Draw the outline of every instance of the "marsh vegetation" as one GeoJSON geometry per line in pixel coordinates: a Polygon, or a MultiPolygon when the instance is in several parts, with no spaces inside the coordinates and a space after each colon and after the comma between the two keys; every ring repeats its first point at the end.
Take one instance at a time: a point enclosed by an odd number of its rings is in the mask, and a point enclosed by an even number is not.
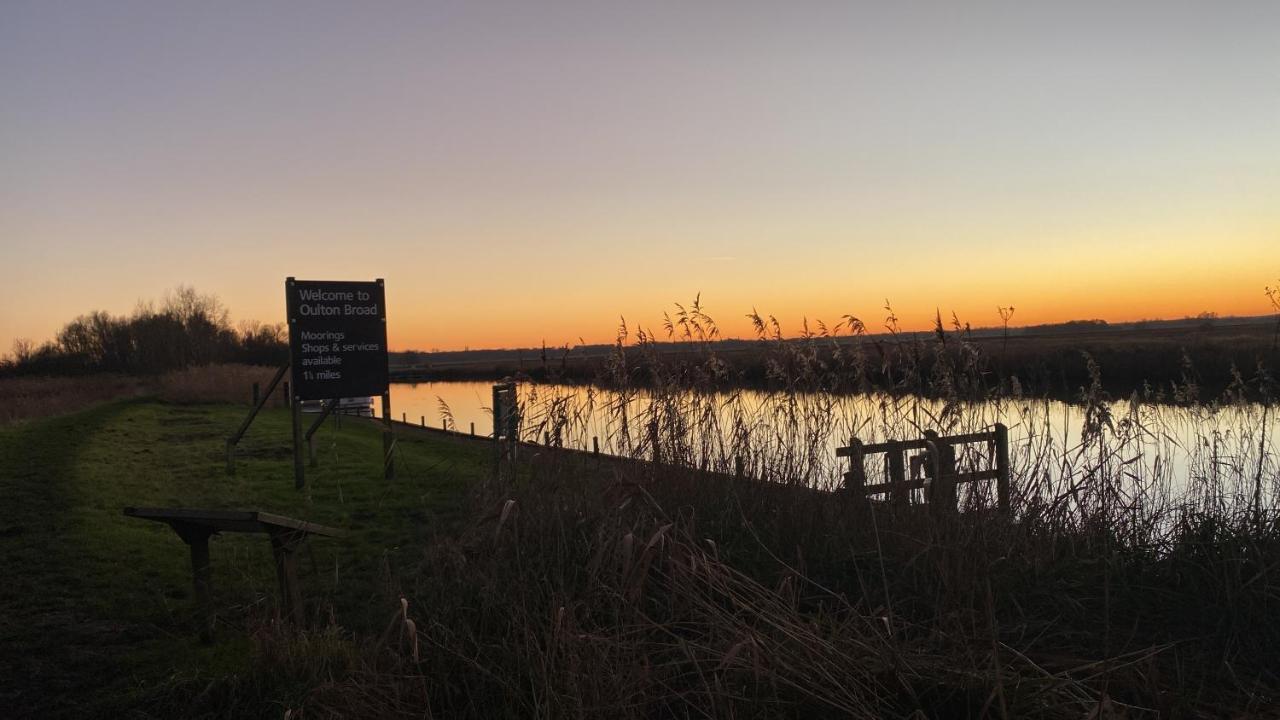
{"type": "MultiPolygon", "coordinates": [[[[503,473],[490,472],[488,443],[399,426],[397,480],[380,479],[376,430],[355,419],[321,432],[321,464],[305,497],[291,495],[285,412],[269,411],[237,479],[222,473],[220,439],[240,418],[237,408],[203,402],[236,399],[235,385],[184,374],[185,395],[11,427],[0,434],[7,454],[6,484],[32,492],[38,459],[58,476],[46,506],[77,518],[70,541],[95,551],[58,553],[60,576],[74,571],[110,593],[78,609],[73,629],[115,623],[135,632],[146,652],[126,654],[136,684],[95,708],[160,717],[469,717],[1212,717],[1271,713],[1280,692],[1273,651],[1280,639],[1280,473],[1274,427],[1276,385],[1264,368],[1238,373],[1226,392],[1205,393],[1192,369],[1168,388],[1113,397],[1105,390],[1105,367],[1086,357],[1091,379],[1066,406],[1025,390],[955,329],[899,338],[883,356],[867,345],[833,343],[819,330],[793,342],[766,316],[756,323],[770,389],[753,395],[734,386],[735,366],[717,352],[715,323],[698,307],[672,315],[669,333],[693,349],[673,363],[648,333],[622,329],[596,383],[523,388],[524,447],[503,473]],[[208,653],[185,641],[178,656],[160,648],[185,634],[185,603],[164,599],[164,588],[189,584],[167,534],[100,520],[129,502],[192,502],[215,506],[259,505],[349,528],[350,541],[315,551],[308,630],[278,624],[260,581],[271,565],[251,552],[235,553],[223,600],[237,644],[208,653]],[[998,419],[1013,427],[1014,502],[1009,515],[992,512],[992,490],[974,484],[951,516],[859,502],[841,487],[832,442],[978,430],[998,419]],[[595,434],[620,456],[663,458],[661,464],[567,452],[595,434]],[[160,574],[111,563],[113,552],[134,546],[160,574]],[[104,467],[132,480],[101,483],[104,467]],[[73,435],[80,450],[68,456],[58,446],[73,435]],[[137,592],[161,593],[148,606],[135,603],[137,592]],[[182,669],[166,676],[165,663],[180,656],[182,669]]],[[[0,538],[24,558],[50,541],[46,525],[11,515],[0,538]]],[[[18,591],[3,597],[29,627],[53,627],[57,613],[18,591]]],[[[23,581],[54,599],[63,591],[29,563],[23,581]]],[[[99,680],[64,677],[72,692],[95,694],[99,680]]],[[[19,634],[26,647],[40,658],[35,635],[19,634]]],[[[847,318],[840,333],[859,332],[847,318]]]]}
{"type": "Polygon", "coordinates": [[[1273,379],[1263,370],[1236,376],[1226,392],[1207,398],[1190,367],[1169,387],[1112,399],[1104,389],[1103,368],[1086,356],[1090,379],[1066,407],[1026,393],[1015,377],[999,376],[961,331],[906,338],[888,354],[848,353],[821,331],[791,343],[768,317],[756,323],[771,390],[757,395],[733,389],[734,366],[717,353],[715,323],[697,306],[674,315],[667,332],[696,347],[674,363],[648,334],[623,328],[598,382],[580,387],[532,385],[524,390],[524,436],[531,441],[513,481],[488,482],[476,493],[477,520],[469,530],[426,551],[407,598],[417,607],[414,656],[314,696],[323,707],[405,717],[426,707],[445,716],[981,717],[1198,717],[1269,712],[1280,684],[1269,658],[1280,633],[1274,614],[1280,599],[1280,535],[1273,379]],[[980,486],[960,497],[961,514],[945,520],[917,510],[861,505],[839,486],[832,445],[852,435],[872,439],[981,430],[997,419],[1016,425],[1014,511],[1008,518],[992,512],[992,491],[980,486]],[[622,456],[661,457],[664,464],[602,462],[555,448],[584,446],[591,435],[622,456]],[[732,474],[738,457],[748,458],[745,480],[732,474]]]}

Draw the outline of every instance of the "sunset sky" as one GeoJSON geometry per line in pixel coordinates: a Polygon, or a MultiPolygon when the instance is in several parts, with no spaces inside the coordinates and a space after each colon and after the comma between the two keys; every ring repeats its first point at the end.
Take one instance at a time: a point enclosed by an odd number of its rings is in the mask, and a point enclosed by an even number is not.
{"type": "Polygon", "coordinates": [[[802,315],[832,322],[849,312],[878,327],[887,297],[908,327],[925,326],[937,307],[977,326],[998,324],[997,305],[1016,305],[1015,325],[1094,317],[1112,320],[1268,312],[1263,287],[1280,283],[1280,2],[1024,3],[816,3],[40,2],[0,5],[0,355],[20,336],[43,342],[68,319],[92,309],[123,313],[181,283],[219,295],[236,319],[282,320],[284,279],[386,279],[391,349],[550,345],[611,340],[620,316],[659,330],[662,310],[698,294],[727,335],[749,334],[745,314],[755,307],[797,331],[802,315]]]}

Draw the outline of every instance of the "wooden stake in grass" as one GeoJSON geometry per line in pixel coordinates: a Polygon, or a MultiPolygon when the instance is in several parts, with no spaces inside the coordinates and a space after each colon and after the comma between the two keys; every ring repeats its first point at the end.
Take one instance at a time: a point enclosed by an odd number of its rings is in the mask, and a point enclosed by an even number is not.
{"type": "Polygon", "coordinates": [[[393,420],[391,414],[390,396],[389,392],[382,395],[382,414],[385,428],[383,434],[384,479],[394,479],[395,471],[393,453],[394,449],[393,420]]]}
{"type": "Polygon", "coordinates": [[[291,398],[291,412],[294,462],[295,488],[300,490],[306,486],[303,441],[303,433],[301,415],[301,401],[297,398],[291,398]]]}

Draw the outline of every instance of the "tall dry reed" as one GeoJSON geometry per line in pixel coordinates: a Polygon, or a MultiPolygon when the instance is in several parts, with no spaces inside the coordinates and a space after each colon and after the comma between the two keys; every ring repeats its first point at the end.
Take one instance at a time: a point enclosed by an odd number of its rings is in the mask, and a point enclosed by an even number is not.
{"type": "Polygon", "coordinates": [[[114,374],[101,374],[90,376],[52,377],[24,376],[0,378],[0,424],[60,415],[84,409],[103,402],[142,395],[149,390],[145,380],[134,377],[114,374]]]}
{"type": "MultiPolygon", "coordinates": [[[[275,367],[234,364],[194,366],[162,374],[156,381],[158,396],[165,401],[180,403],[207,403],[212,402],[242,404],[250,404],[252,400],[252,385],[258,382],[261,392],[265,393],[271,380],[277,371],[275,367]]],[[[269,407],[286,407],[287,403],[282,387],[277,387],[269,401],[269,407]]]]}
{"type": "MultiPolygon", "coordinates": [[[[420,565],[403,578],[419,636],[416,657],[382,647],[356,672],[322,681],[303,705],[315,712],[384,717],[1191,717],[1244,716],[1274,709],[1280,690],[1273,649],[1280,644],[1280,530],[1276,441],[1265,424],[1275,389],[1265,372],[1243,375],[1220,398],[1200,398],[1192,367],[1178,383],[1113,400],[1103,391],[1102,368],[1086,357],[1090,380],[1071,405],[1024,395],[1019,377],[1005,375],[967,339],[958,318],[927,340],[899,333],[897,317],[886,307],[888,339],[853,345],[831,342],[836,335],[866,332],[858,318],[803,329],[800,341],[786,340],[776,319],[752,313],[768,369],[770,392],[762,396],[735,391],[735,369],[716,354],[717,326],[698,301],[668,317],[665,333],[700,349],[674,362],[651,333],[623,326],[599,386],[575,392],[537,385],[522,389],[523,436],[542,444],[583,447],[594,434],[616,455],[661,459],[661,464],[614,461],[529,447],[515,473],[477,489],[474,527],[423,549],[420,565]],[[1015,495],[1011,516],[994,513],[991,488],[971,485],[960,495],[958,515],[920,513],[921,492],[907,508],[862,503],[843,490],[833,448],[854,435],[866,441],[980,431],[999,421],[1011,427],[1015,495]]],[[[960,469],[977,468],[989,460],[979,452],[959,456],[960,469]]]]}

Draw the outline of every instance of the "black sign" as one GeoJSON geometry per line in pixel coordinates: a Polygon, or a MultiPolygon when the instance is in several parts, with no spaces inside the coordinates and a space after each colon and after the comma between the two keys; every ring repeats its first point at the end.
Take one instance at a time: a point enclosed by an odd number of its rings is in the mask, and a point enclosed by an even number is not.
{"type": "Polygon", "coordinates": [[[388,389],[388,366],[384,283],[380,279],[374,282],[334,281],[306,281],[287,278],[286,291],[292,370],[292,394],[303,401],[382,395],[388,389]]]}

